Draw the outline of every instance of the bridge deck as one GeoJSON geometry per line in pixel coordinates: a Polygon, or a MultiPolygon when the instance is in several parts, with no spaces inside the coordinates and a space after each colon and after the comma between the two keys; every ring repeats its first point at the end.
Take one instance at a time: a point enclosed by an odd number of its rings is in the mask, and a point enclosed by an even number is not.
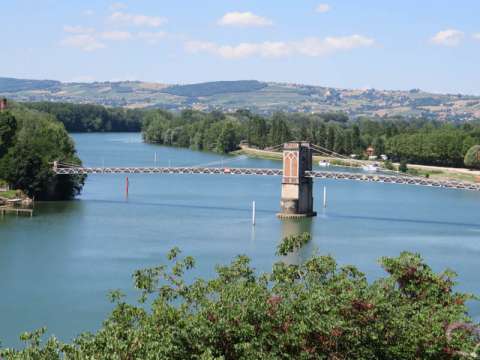
{"type": "MultiPolygon", "coordinates": [[[[56,174],[63,175],[90,174],[135,174],[139,173],[154,174],[202,174],[225,175],[244,175],[267,176],[283,176],[283,169],[259,168],[205,167],[58,167],[53,169],[56,174]]],[[[326,171],[307,171],[306,176],[314,178],[344,180],[352,180],[370,182],[399,184],[423,186],[480,191],[480,184],[452,181],[436,180],[419,177],[396,175],[355,173],[326,171]]]]}

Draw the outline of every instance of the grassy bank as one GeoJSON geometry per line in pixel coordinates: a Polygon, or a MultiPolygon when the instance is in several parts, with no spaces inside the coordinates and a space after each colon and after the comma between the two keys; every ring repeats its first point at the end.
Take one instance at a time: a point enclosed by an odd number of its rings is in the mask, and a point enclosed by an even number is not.
{"type": "Polygon", "coordinates": [[[18,197],[18,191],[14,190],[9,190],[7,191],[0,191],[0,198],[8,199],[9,200],[14,199],[18,197]]]}
{"type": "Polygon", "coordinates": [[[470,174],[462,172],[456,172],[454,168],[450,170],[443,169],[437,169],[425,168],[420,165],[409,165],[409,169],[408,173],[412,175],[427,176],[432,179],[443,180],[451,180],[474,183],[478,182],[478,175],[476,175],[474,171],[470,174]]]}

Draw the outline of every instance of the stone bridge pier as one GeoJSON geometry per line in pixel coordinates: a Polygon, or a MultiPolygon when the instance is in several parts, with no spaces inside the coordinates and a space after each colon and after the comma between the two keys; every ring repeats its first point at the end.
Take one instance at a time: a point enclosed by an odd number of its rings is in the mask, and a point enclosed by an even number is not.
{"type": "Polygon", "coordinates": [[[280,218],[295,218],[316,216],[316,212],[313,209],[313,178],[305,176],[305,171],[312,171],[312,150],[309,142],[289,142],[284,144],[283,153],[283,171],[281,195],[281,212],[276,215],[280,218]]]}

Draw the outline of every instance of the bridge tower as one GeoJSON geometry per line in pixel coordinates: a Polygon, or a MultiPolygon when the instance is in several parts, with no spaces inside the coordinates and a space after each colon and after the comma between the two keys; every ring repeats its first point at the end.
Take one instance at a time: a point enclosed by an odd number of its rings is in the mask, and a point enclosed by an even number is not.
{"type": "Polygon", "coordinates": [[[305,176],[305,171],[312,171],[312,150],[309,142],[289,142],[284,144],[283,153],[283,171],[281,197],[281,212],[276,215],[280,218],[290,218],[309,217],[316,216],[316,212],[313,211],[313,181],[311,177],[305,176]]]}

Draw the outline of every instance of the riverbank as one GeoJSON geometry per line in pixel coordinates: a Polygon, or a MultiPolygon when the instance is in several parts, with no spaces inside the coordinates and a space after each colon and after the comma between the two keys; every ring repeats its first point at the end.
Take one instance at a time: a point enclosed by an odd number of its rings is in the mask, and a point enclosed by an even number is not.
{"type": "Polygon", "coordinates": [[[3,188],[0,191],[0,210],[2,210],[2,214],[6,213],[13,209],[14,211],[19,209],[23,211],[23,209],[30,211],[33,204],[33,200],[26,195],[26,194],[19,190],[12,190],[8,188],[3,188]]]}
{"type": "MultiPolygon", "coordinates": [[[[441,180],[453,180],[474,183],[480,181],[480,171],[471,170],[464,168],[453,168],[424,165],[412,164],[408,164],[411,175],[427,176],[430,178],[441,180]]],[[[242,145],[240,150],[239,150],[234,153],[246,155],[250,157],[273,160],[282,160],[282,153],[279,152],[257,149],[242,145]]],[[[317,155],[313,157],[314,162],[318,163],[318,161],[325,160],[329,160],[332,165],[346,166],[353,167],[351,166],[359,167],[360,165],[356,166],[355,161],[343,160],[333,160],[330,158],[317,155]]],[[[397,162],[392,165],[397,169],[399,165],[397,162]]],[[[362,162],[369,162],[373,163],[376,161],[368,161],[366,160],[362,162]]]]}

